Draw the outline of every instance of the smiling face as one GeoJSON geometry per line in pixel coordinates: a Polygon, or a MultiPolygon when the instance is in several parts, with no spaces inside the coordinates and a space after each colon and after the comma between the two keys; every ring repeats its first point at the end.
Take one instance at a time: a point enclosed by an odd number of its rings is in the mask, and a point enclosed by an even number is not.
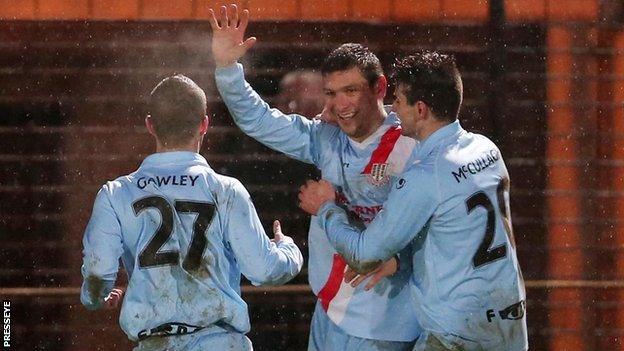
{"type": "Polygon", "coordinates": [[[325,104],[336,117],[338,125],[345,134],[356,141],[361,142],[369,136],[377,129],[380,124],[381,120],[378,112],[380,100],[383,96],[379,97],[377,91],[376,87],[371,87],[368,82],[357,67],[346,70],[329,73],[324,76],[324,82],[325,104]]]}

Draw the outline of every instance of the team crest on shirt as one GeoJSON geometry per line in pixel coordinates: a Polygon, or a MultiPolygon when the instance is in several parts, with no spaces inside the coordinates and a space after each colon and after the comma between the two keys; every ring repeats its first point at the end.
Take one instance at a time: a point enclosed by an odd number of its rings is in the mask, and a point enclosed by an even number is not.
{"type": "Polygon", "coordinates": [[[388,163],[373,163],[371,169],[370,173],[368,176],[369,183],[376,186],[380,186],[386,184],[390,178],[388,173],[389,169],[388,163]]]}

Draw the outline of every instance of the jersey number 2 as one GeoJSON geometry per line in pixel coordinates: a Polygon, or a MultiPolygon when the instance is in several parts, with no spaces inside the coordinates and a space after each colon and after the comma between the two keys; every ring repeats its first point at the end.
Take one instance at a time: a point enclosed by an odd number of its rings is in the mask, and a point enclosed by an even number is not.
{"type": "MultiPolygon", "coordinates": [[[[488,197],[484,192],[481,191],[474,194],[466,200],[467,209],[469,214],[476,208],[480,206],[487,210],[487,217],[485,233],[484,237],[477,251],[473,257],[473,264],[474,268],[478,268],[484,265],[506,256],[507,254],[507,246],[504,244],[491,248],[490,247],[494,238],[496,216],[494,208],[492,203],[488,197]]],[[[504,194],[509,188],[509,180],[505,178],[500,181],[497,190],[497,198],[500,211],[503,215],[505,229],[513,246],[513,239],[509,222],[508,206],[504,194]]]]}
{"type": "MultiPolygon", "coordinates": [[[[173,210],[167,200],[161,197],[155,196],[141,199],[133,203],[133,207],[135,216],[139,216],[142,211],[149,208],[155,208],[160,212],[161,218],[161,224],[152,237],[147,245],[139,255],[139,268],[145,268],[167,265],[177,265],[180,252],[174,251],[165,251],[159,252],[160,248],[168,241],[173,231],[173,210]]],[[[183,269],[192,270],[199,268],[204,250],[207,244],[205,233],[214,214],[214,205],[200,202],[184,201],[176,200],[174,207],[177,212],[183,214],[191,214],[196,213],[197,215],[193,225],[193,232],[191,241],[187,255],[184,260],[182,265],[183,269]]]]}

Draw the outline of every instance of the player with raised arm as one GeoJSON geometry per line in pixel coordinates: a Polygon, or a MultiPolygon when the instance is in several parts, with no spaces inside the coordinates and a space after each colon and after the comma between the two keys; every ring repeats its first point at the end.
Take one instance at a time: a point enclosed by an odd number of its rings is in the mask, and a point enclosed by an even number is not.
{"type": "MultiPolygon", "coordinates": [[[[245,80],[242,64],[236,63],[255,42],[257,38],[244,39],[249,14],[245,9],[240,16],[237,7],[233,5],[228,8],[222,6],[219,20],[213,15],[211,20],[213,29],[212,48],[216,66],[215,74],[217,87],[236,123],[244,132],[271,148],[298,160],[316,165],[321,171],[324,178],[330,180],[338,189],[342,205],[350,211],[354,223],[364,226],[374,218],[415,144],[413,139],[400,136],[400,123],[393,112],[388,115],[382,106],[387,84],[377,57],[360,44],[345,44],[334,50],[326,59],[322,68],[325,97],[325,112],[333,114],[335,125],[297,115],[287,115],[268,106],[245,80]]],[[[309,249],[309,282],[318,299],[312,321],[308,350],[332,351],[369,350],[410,350],[420,331],[410,299],[408,284],[411,254],[404,254],[408,258],[396,273],[396,259],[389,259],[373,277],[348,275],[346,261],[330,246],[325,234],[315,221],[311,221],[308,243],[309,249]],[[355,287],[348,282],[355,284],[367,279],[361,286],[355,287]]]]}
{"type": "Polygon", "coordinates": [[[132,341],[139,341],[136,350],[252,350],[251,343],[245,335],[250,329],[247,306],[240,296],[240,274],[244,274],[254,285],[273,285],[286,283],[300,272],[303,262],[302,254],[290,238],[282,234],[278,221],[274,223],[275,238],[271,240],[266,236],[247,191],[238,180],[215,173],[198,151],[209,126],[205,94],[193,81],[181,74],[164,79],[152,90],[148,107],[150,114],[145,121],[148,130],[156,140],[156,152],[146,158],[135,172],[106,183],[97,195],[90,220],[84,234],[81,302],[90,309],[115,306],[121,298],[121,291],[112,288],[116,280],[120,257],[129,276],[129,282],[120,315],[120,326],[132,341]]]}
{"type": "Polygon", "coordinates": [[[494,143],[484,136],[465,131],[457,120],[462,98],[462,81],[452,56],[431,52],[424,52],[405,58],[397,64],[394,79],[397,90],[394,108],[402,121],[403,133],[420,141],[401,178],[394,186],[382,210],[365,230],[352,226],[344,210],[335,204],[334,190],[328,181],[308,182],[300,194],[301,207],[318,218],[319,225],[325,229],[330,241],[352,266],[364,271],[371,269],[409,244],[414,247],[411,283],[420,322],[424,331],[413,350],[520,351],[528,348],[525,312],[525,289],[516,254],[510,219],[508,172],[499,150],[494,143]]]}

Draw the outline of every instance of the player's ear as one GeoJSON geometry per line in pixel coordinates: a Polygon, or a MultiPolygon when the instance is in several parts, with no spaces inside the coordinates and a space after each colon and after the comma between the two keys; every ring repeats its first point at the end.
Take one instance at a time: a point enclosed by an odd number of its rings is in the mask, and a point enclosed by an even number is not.
{"type": "Polygon", "coordinates": [[[145,119],[145,125],[148,131],[152,136],[156,137],[155,129],[153,123],[153,119],[152,121],[151,115],[147,115],[145,119]]]}
{"type": "Polygon", "coordinates": [[[427,104],[422,101],[416,101],[415,105],[417,114],[420,120],[421,119],[425,119],[427,116],[429,112],[429,108],[427,104]]]}
{"type": "Polygon", "coordinates": [[[210,122],[208,115],[205,115],[200,124],[200,135],[205,135],[207,132],[209,128],[210,122]]]}
{"type": "Polygon", "coordinates": [[[381,75],[377,80],[377,81],[375,85],[375,92],[377,96],[377,98],[381,99],[385,98],[387,91],[387,79],[385,75],[381,75]]]}

